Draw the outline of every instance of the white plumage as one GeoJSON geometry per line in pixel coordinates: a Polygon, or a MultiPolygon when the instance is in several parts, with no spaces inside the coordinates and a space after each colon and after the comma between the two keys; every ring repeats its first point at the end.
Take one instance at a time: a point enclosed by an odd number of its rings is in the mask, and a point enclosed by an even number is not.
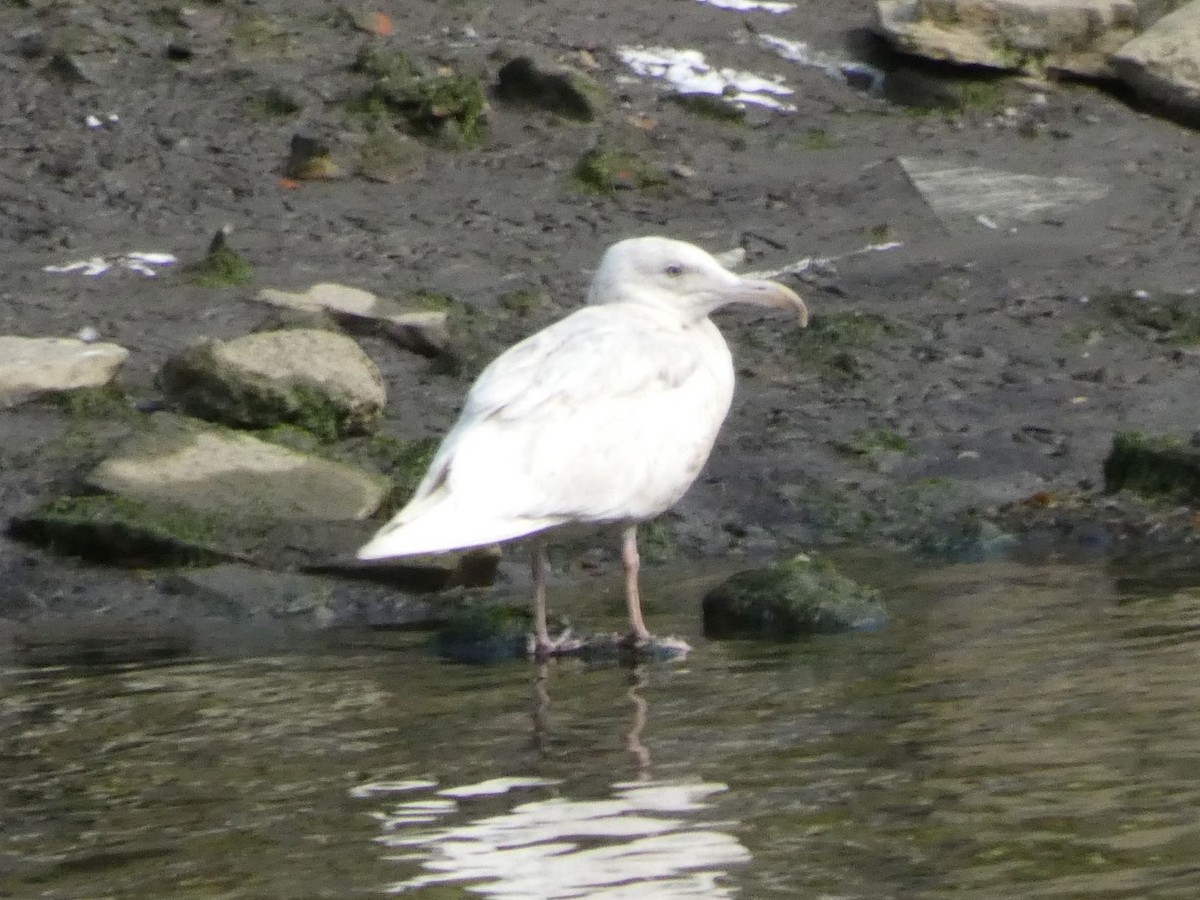
{"type": "MultiPolygon", "coordinates": [[[[774,282],[738,277],[697,246],[660,237],[624,239],[607,250],[591,285],[586,306],[508,349],[484,370],[468,393],[461,416],[444,440],[411,501],[357,553],[367,559],[464,549],[535,534],[569,523],[618,524],[625,529],[623,555],[634,643],[647,640],[637,593],[636,525],[669,509],[691,485],[705,463],[730,404],[735,375],[728,347],[708,314],[727,303],[748,303],[790,309],[806,324],[807,308],[794,292],[774,282]]],[[[533,555],[538,653],[554,650],[546,630],[544,599],[546,560],[540,539],[533,555]]]]}

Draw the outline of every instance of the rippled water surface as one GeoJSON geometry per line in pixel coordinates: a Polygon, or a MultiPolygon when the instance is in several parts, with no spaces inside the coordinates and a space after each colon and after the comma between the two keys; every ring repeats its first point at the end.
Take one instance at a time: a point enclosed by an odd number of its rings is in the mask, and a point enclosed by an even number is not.
{"type": "MultiPolygon", "coordinates": [[[[885,583],[896,618],[882,631],[786,646],[703,642],[687,663],[639,667],[511,664],[482,668],[440,663],[417,648],[360,644],[317,654],[107,670],[6,670],[0,676],[0,897],[55,898],[144,897],[684,898],[853,897],[1196,898],[1200,892],[1200,589],[1178,587],[1123,595],[1104,567],[1025,568],[998,564],[892,576],[885,583]]],[[[697,620],[695,586],[675,584],[679,601],[659,603],[657,626],[697,620]]]]}

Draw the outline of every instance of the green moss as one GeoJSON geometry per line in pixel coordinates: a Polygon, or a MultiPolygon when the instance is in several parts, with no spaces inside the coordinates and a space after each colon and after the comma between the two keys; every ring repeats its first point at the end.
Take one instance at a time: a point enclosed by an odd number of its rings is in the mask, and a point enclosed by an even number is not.
{"type": "Polygon", "coordinates": [[[369,465],[390,479],[391,487],[381,507],[380,515],[390,517],[409,500],[424,476],[439,446],[439,442],[432,439],[407,440],[386,435],[374,435],[347,446],[349,461],[369,465]]]}
{"type": "Polygon", "coordinates": [[[673,529],[668,518],[661,517],[641,524],[638,529],[638,541],[640,557],[646,562],[653,564],[667,562],[678,555],[678,546],[673,529]]]}
{"type": "Polygon", "coordinates": [[[983,79],[962,82],[959,86],[960,105],[963,110],[974,111],[989,114],[1001,113],[1007,104],[1007,91],[1005,82],[999,79],[983,79]]]}
{"type": "Polygon", "coordinates": [[[183,268],[183,276],[188,282],[198,286],[219,288],[243,286],[252,282],[253,270],[249,263],[228,245],[228,229],[221,229],[214,237],[204,258],[188,265],[183,268]]]}
{"type": "Polygon", "coordinates": [[[837,142],[832,138],[825,129],[817,128],[809,128],[805,136],[803,145],[806,149],[813,150],[824,150],[833,149],[838,146],[837,142]]]}
{"type": "Polygon", "coordinates": [[[478,78],[456,73],[430,75],[422,72],[405,54],[387,50],[372,41],[359,50],[353,69],[371,78],[371,84],[363,95],[353,103],[352,110],[375,121],[403,118],[413,132],[423,136],[436,137],[461,146],[472,147],[481,143],[485,134],[486,100],[483,87],[478,78]]]}
{"type": "Polygon", "coordinates": [[[859,382],[865,377],[866,367],[856,352],[868,348],[881,337],[895,332],[897,327],[878,314],[855,311],[814,316],[808,328],[788,340],[791,350],[801,359],[801,365],[814,371],[824,380],[832,384],[859,382]]]}
{"type": "Polygon", "coordinates": [[[474,603],[468,602],[453,612],[439,629],[435,639],[436,648],[440,655],[458,662],[479,663],[499,662],[524,657],[527,652],[527,636],[532,626],[532,615],[526,606],[517,607],[493,603],[474,603]]]}
{"type": "Polygon", "coordinates": [[[303,429],[322,441],[328,442],[351,430],[363,430],[361,422],[349,420],[349,412],[320,390],[302,384],[282,385],[271,382],[258,383],[226,377],[214,353],[216,343],[210,341],[195,346],[169,361],[163,368],[160,380],[165,391],[189,415],[238,427],[267,428],[283,424],[303,429]]]}
{"type": "Polygon", "coordinates": [[[638,154],[627,150],[607,148],[594,148],[583,156],[574,169],[573,176],[576,186],[587,193],[599,195],[610,195],[622,187],[641,191],[662,190],[668,183],[668,179],[661,169],[638,154]]]}
{"type": "Polygon", "coordinates": [[[14,519],[8,528],[13,537],[86,559],[127,567],[206,564],[226,557],[214,544],[222,529],[221,518],[177,507],[158,507],[128,498],[106,495],[58,496],[31,513],[14,519]]]}
{"type": "Polygon", "coordinates": [[[58,409],[70,418],[107,419],[125,421],[133,419],[139,415],[119,387],[110,384],[102,387],[84,388],[49,394],[42,398],[46,404],[58,409]]]}
{"type": "Polygon", "coordinates": [[[720,95],[697,93],[673,93],[668,98],[684,110],[703,118],[729,124],[745,124],[745,110],[736,106],[720,95]]]}
{"type": "Polygon", "coordinates": [[[1152,297],[1125,291],[1102,294],[1094,300],[1094,306],[1127,327],[1149,332],[1151,336],[1163,341],[1178,344],[1191,344],[1200,343],[1200,297],[1183,294],[1168,294],[1152,297]]]}
{"type": "Polygon", "coordinates": [[[1171,436],[1148,436],[1135,431],[1116,434],[1110,452],[1104,463],[1105,489],[1110,492],[1126,490],[1148,497],[1162,497],[1194,505],[1200,505],[1200,446],[1186,444],[1178,438],[1171,436]]]}
{"type": "Polygon", "coordinates": [[[911,453],[911,448],[909,442],[904,436],[896,432],[885,429],[866,429],[856,432],[851,441],[844,446],[847,451],[857,456],[870,457],[882,452],[892,452],[911,453]]]}
{"type": "Polygon", "coordinates": [[[747,570],[737,573],[707,593],[702,601],[704,632],[709,637],[754,637],[775,640],[792,640],[803,636],[877,627],[886,618],[878,593],[840,574],[828,560],[812,555],[800,555],[772,568],[747,570]]]}
{"type": "Polygon", "coordinates": [[[286,118],[294,115],[300,111],[301,105],[294,97],[278,88],[271,88],[262,94],[250,100],[249,109],[250,118],[258,120],[269,120],[286,118]]]}
{"type": "Polygon", "coordinates": [[[867,232],[868,241],[872,244],[883,244],[892,241],[892,233],[890,227],[887,223],[880,223],[869,228],[867,232]]]}

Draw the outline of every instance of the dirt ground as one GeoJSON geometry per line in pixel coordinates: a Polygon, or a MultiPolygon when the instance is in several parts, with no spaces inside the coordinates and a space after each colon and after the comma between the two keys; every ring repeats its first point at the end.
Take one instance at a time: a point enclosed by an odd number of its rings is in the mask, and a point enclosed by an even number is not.
{"type": "MultiPolygon", "coordinates": [[[[691,0],[664,2],[384,2],[363,6],[307,0],[183,4],[32,0],[0,8],[3,134],[0,138],[0,334],[72,336],[87,327],[132,351],[120,384],[133,401],[156,399],[155,375],[169,355],[200,338],[245,335],[269,318],[255,291],[335,281],[401,300],[432,291],[476,312],[467,321],[485,356],[580,305],[591,269],[608,243],[633,234],[667,234],[719,251],[745,248],[747,270],[779,269],[804,257],[835,258],[787,281],[805,296],[816,319],[808,335],[768,316],[733,313],[719,317],[741,371],[734,408],[707,470],[671,520],[681,552],[695,556],[793,550],[856,535],[846,523],[902,518],[927,487],[959,507],[1095,488],[1114,431],[1132,429],[1188,436],[1199,427],[1200,352],[1168,334],[1112,314],[1111,297],[1169,298],[1195,313],[1200,307],[1200,144],[1196,132],[1140,112],[1091,84],[988,84],[937,111],[907,108],[764,50],[755,34],[769,32],[846,59],[874,16],[869,2],[802,3],[785,15],[733,12],[691,0]],[[482,145],[461,150],[431,143],[422,170],[392,185],[354,176],[351,160],[365,130],[355,104],[366,84],[352,64],[367,39],[404,52],[427,71],[452,70],[492,83],[502,62],[519,54],[588,71],[610,94],[603,116],[584,125],[492,102],[482,145]],[[913,158],[1029,175],[1082,177],[1107,186],[1104,197],[993,229],[972,216],[938,217],[922,198],[898,160],[913,158]],[[628,44],[699,49],[713,64],[783,77],[795,112],[751,109],[744,122],[726,122],[671,102],[662,83],[634,76],[615,53],[628,44]],[[100,255],[160,249],[193,260],[225,224],[254,272],[252,285],[229,289],[197,287],[168,271],[156,279],[118,270],[99,277],[47,273],[44,266],[100,255]],[[587,194],[571,176],[582,155],[596,146],[626,148],[668,175],[666,187],[587,194]],[[347,177],[289,185],[279,181],[290,140],[298,132],[328,144],[347,177]],[[499,301],[516,290],[545,298],[528,312],[506,309],[499,301]],[[282,95],[297,107],[283,114],[264,99],[282,95]],[[900,243],[891,250],[846,255],[883,241],[900,243]]],[[[82,610],[137,616],[166,604],[158,575],[84,565],[0,537],[0,620],[7,624],[82,610]]],[[[5,518],[28,510],[70,474],[50,449],[68,426],[60,408],[33,403],[0,413],[0,508],[5,518]]],[[[381,337],[360,341],[386,376],[390,413],[383,430],[400,438],[437,437],[453,420],[469,377],[443,374],[381,337]]],[[[914,70],[918,84],[939,84],[950,76],[914,70]]]]}

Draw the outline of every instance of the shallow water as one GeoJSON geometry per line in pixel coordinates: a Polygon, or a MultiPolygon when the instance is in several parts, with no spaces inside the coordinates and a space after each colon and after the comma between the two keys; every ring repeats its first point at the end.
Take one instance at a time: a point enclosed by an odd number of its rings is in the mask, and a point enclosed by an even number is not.
{"type": "MultiPolygon", "coordinates": [[[[1196,897],[1200,891],[1200,589],[1179,586],[1123,597],[1103,567],[1032,567],[992,564],[883,575],[895,620],[881,631],[784,646],[703,642],[687,663],[641,667],[509,664],[483,668],[439,663],[417,648],[360,644],[322,653],[104,670],[5,670],[0,682],[0,897],[334,897],[400,895],[421,898],[1022,897],[1196,897]]],[[[657,603],[658,627],[696,620],[694,585],[676,583],[677,600],[657,603]]]]}

